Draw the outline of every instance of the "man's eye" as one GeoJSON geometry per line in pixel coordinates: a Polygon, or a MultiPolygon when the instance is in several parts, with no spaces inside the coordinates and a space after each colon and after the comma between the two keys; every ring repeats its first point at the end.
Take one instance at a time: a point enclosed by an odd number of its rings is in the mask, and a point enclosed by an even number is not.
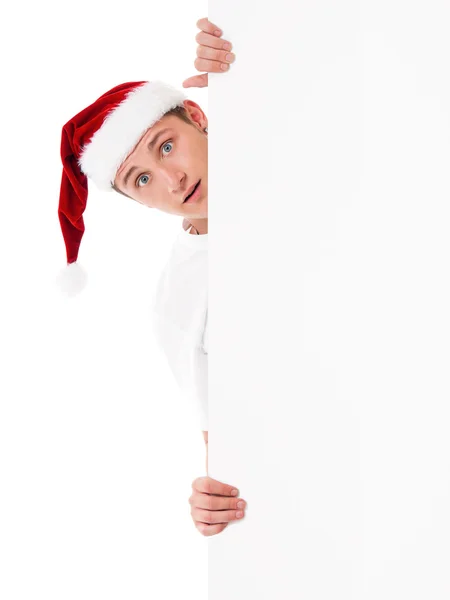
{"type": "MultiPolygon", "coordinates": [[[[147,180],[149,179],[148,175],[144,174],[140,176],[139,177],[136,182],[138,188],[139,187],[143,187],[140,185],[140,181],[145,177],[147,178],[147,180]]],[[[160,148],[162,149],[166,146],[170,146],[172,147],[173,145],[171,141],[166,141],[160,148]]],[[[147,182],[147,181],[145,182],[146,184],[147,182]]]]}
{"type": "Polygon", "coordinates": [[[147,178],[147,180],[149,179],[148,175],[142,175],[138,178],[137,183],[137,187],[143,187],[139,185],[140,181],[142,181],[143,178],[147,178]]]}
{"type": "Polygon", "coordinates": [[[166,146],[172,146],[172,142],[170,141],[168,141],[164,143],[161,147],[162,148],[164,148],[166,146]]]}

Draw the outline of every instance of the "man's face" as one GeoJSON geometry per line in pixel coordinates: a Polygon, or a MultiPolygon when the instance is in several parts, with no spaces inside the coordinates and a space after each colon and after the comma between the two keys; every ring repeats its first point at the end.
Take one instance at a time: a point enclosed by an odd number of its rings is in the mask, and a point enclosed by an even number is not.
{"type": "MultiPolygon", "coordinates": [[[[174,115],[166,115],[146,132],[137,145],[121,166],[116,175],[114,185],[128,196],[149,207],[156,208],[167,213],[194,218],[207,218],[208,170],[208,147],[207,136],[203,131],[207,124],[199,113],[194,109],[196,121],[191,125],[174,115]],[[189,203],[182,203],[191,187],[201,180],[198,199],[189,203]],[[152,148],[147,147],[150,142],[154,142],[152,148]]],[[[185,107],[197,106],[191,100],[188,106],[185,102],[185,107]]]]}

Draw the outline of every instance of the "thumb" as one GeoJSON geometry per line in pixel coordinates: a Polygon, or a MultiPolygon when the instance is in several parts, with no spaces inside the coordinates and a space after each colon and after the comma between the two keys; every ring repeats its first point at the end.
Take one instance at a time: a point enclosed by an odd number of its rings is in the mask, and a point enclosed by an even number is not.
{"type": "Polygon", "coordinates": [[[182,84],[184,88],[193,87],[197,87],[201,88],[209,86],[208,85],[208,73],[204,73],[199,75],[193,76],[185,80],[182,84]]]}

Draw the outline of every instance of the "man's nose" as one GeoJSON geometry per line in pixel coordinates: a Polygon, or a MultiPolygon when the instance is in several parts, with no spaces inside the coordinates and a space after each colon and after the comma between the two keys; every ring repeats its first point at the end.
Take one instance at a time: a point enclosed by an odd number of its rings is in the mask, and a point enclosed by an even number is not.
{"type": "Polygon", "coordinates": [[[182,185],[183,180],[185,179],[186,175],[183,171],[177,170],[163,169],[163,176],[168,187],[169,192],[173,192],[179,189],[182,185]]]}

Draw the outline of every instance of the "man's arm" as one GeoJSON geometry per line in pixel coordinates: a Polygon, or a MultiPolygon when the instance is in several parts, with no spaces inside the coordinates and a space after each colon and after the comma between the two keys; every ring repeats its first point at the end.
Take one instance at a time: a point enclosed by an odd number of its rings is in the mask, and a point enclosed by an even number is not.
{"type": "Polygon", "coordinates": [[[206,447],[206,471],[208,474],[208,431],[202,431],[203,434],[206,447]]]}

